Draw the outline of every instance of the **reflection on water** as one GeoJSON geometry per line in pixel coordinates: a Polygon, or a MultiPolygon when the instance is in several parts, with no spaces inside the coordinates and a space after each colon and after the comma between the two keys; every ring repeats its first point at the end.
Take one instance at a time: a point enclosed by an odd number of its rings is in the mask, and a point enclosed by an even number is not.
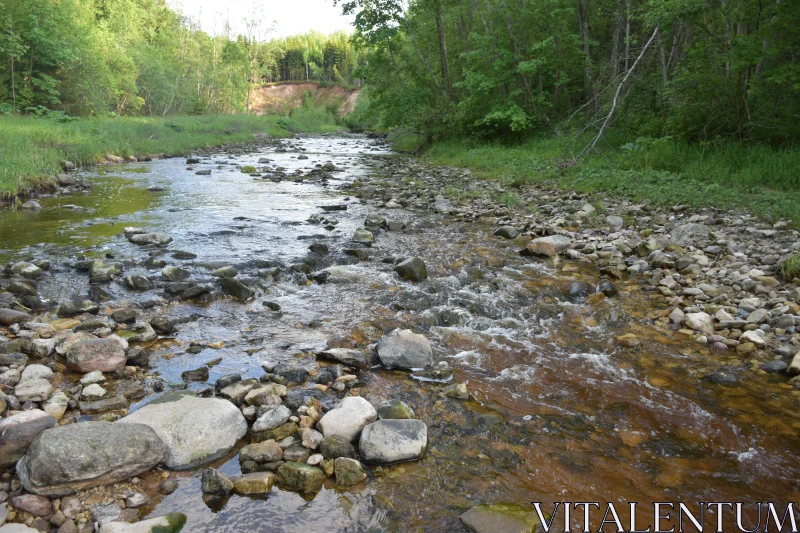
{"type": "MultiPolygon", "coordinates": [[[[393,327],[413,327],[430,337],[436,356],[454,366],[456,381],[466,381],[474,398],[466,403],[440,397],[441,385],[413,381],[403,372],[373,371],[364,377],[371,401],[396,398],[406,401],[429,426],[430,453],[422,461],[372,470],[366,484],[345,490],[329,485],[312,499],[276,489],[267,497],[203,501],[198,473],[182,478],[179,491],[156,503],[151,516],[179,510],[189,515],[189,532],[292,531],[463,531],[456,516],[477,502],[586,501],[785,501],[798,499],[800,408],[797,394],[783,380],[748,370],[750,365],[731,355],[712,354],[689,339],[654,328],[650,321],[664,305],[639,289],[636,278],[620,284],[619,298],[570,302],[566,295],[572,280],[599,281],[593,268],[568,262],[536,262],[516,254],[522,243],[495,239],[489,226],[448,222],[441,216],[371,208],[336,190],[340,184],[390,175],[391,162],[363,138],[300,138],[309,160],[296,160],[298,151],[210,157],[189,171],[180,159],[146,164],[147,173],[114,170],[125,178],[96,177],[92,196],[45,200],[40,214],[3,212],[3,241],[14,255],[27,243],[97,245],[120,258],[140,254],[118,235],[122,226],[135,225],[172,234],[175,248],[199,254],[195,263],[221,261],[254,270],[258,261],[294,262],[303,257],[310,242],[326,242],[332,249],[343,247],[369,212],[411,223],[409,232],[381,234],[368,262],[332,268],[331,283],[300,287],[287,280],[265,281],[265,294],[246,306],[223,299],[204,306],[178,305],[167,313],[191,317],[174,340],[153,346],[157,368],[167,382],[180,383],[180,373],[221,357],[223,362],[211,369],[211,381],[234,372],[260,376],[260,361],[296,359],[313,366],[311,352],[335,338],[343,345],[367,346],[393,327]],[[346,170],[325,184],[255,179],[238,171],[237,165],[284,167],[287,174],[331,160],[346,170]],[[425,258],[432,279],[418,286],[398,281],[382,258],[412,254],[425,258]],[[743,371],[740,386],[725,388],[701,379],[723,365],[743,371]],[[349,210],[326,214],[339,223],[328,229],[307,221],[323,204],[346,203],[349,210]],[[57,204],[80,202],[96,211],[62,219],[57,204]],[[224,347],[190,354],[184,348],[192,341],[224,341],[224,347]],[[643,341],[637,348],[623,347],[614,338],[632,332],[643,341]],[[263,301],[279,303],[283,313],[270,312],[263,301]],[[145,192],[151,184],[167,188],[166,194],[145,192]],[[212,169],[212,176],[195,176],[200,169],[212,169]],[[11,220],[25,229],[9,231],[11,220]]],[[[85,278],[64,272],[58,284],[45,281],[43,290],[51,296],[86,290],[85,278]]],[[[107,288],[117,303],[141,299],[114,285],[107,288]]],[[[238,474],[238,460],[229,458],[220,468],[228,475],[238,474]]],[[[644,502],[640,508],[646,517],[653,509],[644,502]]]]}

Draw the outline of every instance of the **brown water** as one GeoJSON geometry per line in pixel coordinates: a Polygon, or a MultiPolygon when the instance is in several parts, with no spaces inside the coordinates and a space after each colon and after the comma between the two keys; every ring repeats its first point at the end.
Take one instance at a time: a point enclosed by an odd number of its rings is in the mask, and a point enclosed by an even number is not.
{"type": "MultiPolygon", "coordinates": [[[[181,372],[222,356],[223,362],[211,370],[211,382],[232,371],[260,376],[260,361],[298,359],[313,366],[311,352],[335,338],[343,345],[366,346],[394,327],[413,327],[431,339],[436,357],[454,367],[456,381],[466,381],[474,399],[467,402],[440,398],[441,384],[413,381],[407,373],[372,370],[365,378],[370,401],[398,398],[410,404],[429,428],[429,453],[422,461],[371,470],[366,484],[346,489],[328,485],[312,498],[274,488],[265,499],[237,497],[204,501],[197,472],[182,476],[179,490],[155,504],[151,516],[178,510],[189,515],[188,531],[386,532],[461,532],[458,515],[476,503],[582,501],[612,502],[626,510],[628,501],[638,501],[646,524],[654,501],[798,501],[800,398],[784,379],[757,372],[733,355],[714,354],[677,333],[655,328],[651,320],[666,304],[632,279],[620,283],[620,297],[571,302],[565,294],[573,280],[599,281],[593,267],[567,261],[547,263],[518,256],[522,243],[494,238],[490,226],[454,222],[438,215],[369,208],[336,189],[353,180],[384,179],[394,160],[365,138],[300,138],[288,152],[239,155],[232,161],[222,153],[195,167],[215,169],[213,176],[196,176],[178,159],[157,162],[94,177],[95,193],[81,200],[95,210],[64,219],[53,216],[60,199],[46,200],[40,214],[0,212],[5,258],[43,255],[66,260],[78,253],[110,253],[118,258],[144,256],[118,236],[121,226],[136,225],[170,233],[176,239],[171,248],[195,252],[199,259],[185,264],[198,280],[208,276],[202,261],[224,261],[238,266],[242,276],[253,276],[259,261],[295,262],[303,257],[310,242],[326,242],[334,251],[343,247],[368,212],[411,224],[407,232],[381,234],[371,252],[373,261],[332,266],[329,284],[298,286],[288,278],[264,282],[264,291],[250,305],[221,300],[206,306],[172,306],[166,314],[195,317],[181,328],[175,340],[154,346],[156,366],[164,381],[179,383],[181,372]],[[327,185],[254,180],[234,167],[254,163],[263,156],[291,171],[331,160],[347,169],[327,185]],[[430,281],[416,285],[398,281],[382,258],[417,254],[428,263],[430,281]],[[349,210],[325,215],[340,222],[333,232],[306,221],[324,205],[346,202],[349,210]],[[740,374],[740,386],[722,387],[701,379],[724,366],[740,374]],[[189,341],[225,341],[223,349],[186,353],[189,341]],[[613,338],[624,333],[634,333],[644,342],[636,348],[621,347],[613,338]],[[266,299],[282,305],[281,316],[263,308],[266,299]],[[155,183],[169,190],[155,195],[142,190],[155,183]],[[310,161],[294,159],[303,148],[310,161]]],[[[57,298],[87,290],[85,277],[57,267],[57,278],[43,284],[47,296],[57,298]]],[[[140,302],[153,295],[134,296],[115,284],[105,288],[114,298],[110,305],[140,302]]],[[[220,463],[221,471],[231,475],[239,473],[235,455],[220,463]]]]}

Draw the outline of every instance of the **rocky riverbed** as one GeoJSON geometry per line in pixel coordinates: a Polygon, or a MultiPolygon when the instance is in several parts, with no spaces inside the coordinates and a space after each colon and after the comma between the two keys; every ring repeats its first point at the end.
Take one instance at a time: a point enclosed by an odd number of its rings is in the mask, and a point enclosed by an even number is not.
{"type": "Polygon", "coordinates": [[[503,524],[529,531],[536,523],[529,501],[661,501],[665,492],[677,500],[795,500],[800,421],[800,282],[781,278],[777,265],[800,248],[800,235],[784,221],[760,221],[743,213],[667,208],[530,186],[513,191],[523,209],[508,207],[502,184],[475,180],[468,171],[433,167],[391,154],[381,141],[354,136],[298,138],[82,173],[64,174],[59,195],[37,199],[38,209],[0,213],[6,267],[0,280],[0,385],[2,389],[0,519],[41,531],[243,531],[261,527],[284,531],[485,531],[503,524]]]}

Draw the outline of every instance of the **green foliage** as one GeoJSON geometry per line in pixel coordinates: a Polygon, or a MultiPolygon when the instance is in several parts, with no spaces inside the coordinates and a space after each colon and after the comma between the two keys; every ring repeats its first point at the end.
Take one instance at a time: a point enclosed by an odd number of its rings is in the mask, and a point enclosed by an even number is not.
{"type": "Polygon", "coordinates": [[[527,183],[553,182],[569,190],[600,191],[639,200],[646,199],[659,205],[711,206],[721,208],[746,208],[757,214],[792,220],[795,225],[800,225],[800,151],[775,149],[764,145],[748,146],[732,142],[714,146],[702,146],[671,140],[653,142],[641,140],[635,141],[642,149],[617,150],[601,155],[594,155],[579,163],[565,159],[563,147],[567,139],[548,136],[532,139],[520,145],[510,146],[496,143],[449,141],[434,145],[425,156],[437,163],[471,168],[483,178],[498,179],[505,187],[527,183]]]}
{"type": "Polygon", "coordinates": [[[779,265],[779,270],[786,280],[791,280],[795,278],[800,278],[800,253],[795,253],[779,265]]]}
{"type": "Polygon", "coordinates": [[[67,159],[78,165],[92,164],[101,161],[109,153],[121,156],[180,155],[197,148],[251,140],[254,133],[265,133],[277,137],[285,136],[289,133],[280,126],[278,117],[232,116],[209,116],[199,117],[174,117],[167,121],[157,118],[91,119],[64,122],[39,118],[15,117],[0,117],[0,181],[0,196],[24,194],[60,172],[60,162],[67,159]]]}

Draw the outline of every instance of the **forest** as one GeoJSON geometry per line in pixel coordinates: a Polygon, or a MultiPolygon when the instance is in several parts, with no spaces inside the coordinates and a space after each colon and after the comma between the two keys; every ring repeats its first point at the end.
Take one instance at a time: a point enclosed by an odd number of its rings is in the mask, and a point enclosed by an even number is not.
{"type": "Polygon", "coordinates": [[[251,90],[269,82],[297,80],[313,80],[344,85],[358,84],[356,70],[364,59],[364,53],[350,42],[349,36],[343,32],[327,35],[316,32],[280,39],[271,38],[273,31],[263,10],[255,9],[239,26],[243,30],[234,34],[231,21],[224,21],[210,34],[200,29],[197,22],[171,9],[164,0],[1,0],[0,9],[0,114],[14,113],[32,115],[62,114],[66,116],[109,116],[195,114],[229,114],[249,111],[251,90]]]}
{"type": "Polygon", "coordinates": [[[356,43],[370,51],[365,75],[370,85],[372,101],[387,126],[407,125],[434,137],[453,134],[483,138],[514,138],[565,131],[595,133],[613,123],[630,137],[673,138],[705,143],[732,140],[784,146],[798,142],[800,132],[800,2],[780,0],[413,0],[406,6],[402,0],[340,0],[345,12],[356,14],[356,43]]]}

